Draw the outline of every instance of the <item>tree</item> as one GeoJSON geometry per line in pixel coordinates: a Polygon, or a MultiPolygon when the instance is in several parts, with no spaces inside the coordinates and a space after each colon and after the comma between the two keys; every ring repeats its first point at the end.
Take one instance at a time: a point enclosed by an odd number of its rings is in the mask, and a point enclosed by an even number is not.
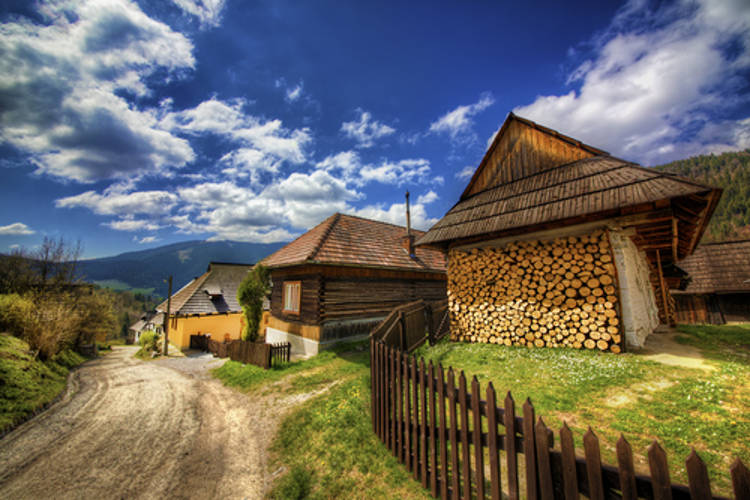
{"type": "Polygon", "coordinates": [[[238,288],[237,297],[238,302],[242,307],[245,318],[245,328],[242,336],[244,340],[253,341],[257,340],[258,335],[258,331],[262,317],[263,309],[263,302],[270,290],[270,272],[268,268],[261,264],[256,264],[243,280],[238,288]]]}

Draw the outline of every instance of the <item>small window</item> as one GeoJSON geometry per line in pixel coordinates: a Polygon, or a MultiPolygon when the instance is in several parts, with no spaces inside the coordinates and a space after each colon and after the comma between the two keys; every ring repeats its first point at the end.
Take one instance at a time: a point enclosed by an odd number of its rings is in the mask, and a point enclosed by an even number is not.
{"type": "Polygon", "coordinates": [[[299,314],[300,305],[301,285],[301,281],[288,281],[283,283],[283,313],[299,314]]]}

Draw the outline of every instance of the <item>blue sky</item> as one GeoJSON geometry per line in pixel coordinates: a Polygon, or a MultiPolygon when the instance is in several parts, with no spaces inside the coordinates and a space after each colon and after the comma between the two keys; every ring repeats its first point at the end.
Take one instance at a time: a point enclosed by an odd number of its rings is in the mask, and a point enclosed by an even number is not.
{"type": "Polygon", "coordinates": [[[288,241],[337,211],[404,224],[404,191],[412,192],[412,220],[425,230],[454,204],[507,113],[512,111],[629,160],[649,166],[697,154],[750,148],[750,3],[740,0],[655,2],[636,0],[625,2],[382,2],[187,0],[151,2],[92,0],[88,1],[4,2],[0,15],[0,253],[20,245],[31,249],[45,236],[81,239],[86,257],[104,256],[190,239],[225,239],[262,242],[288,241]]]}

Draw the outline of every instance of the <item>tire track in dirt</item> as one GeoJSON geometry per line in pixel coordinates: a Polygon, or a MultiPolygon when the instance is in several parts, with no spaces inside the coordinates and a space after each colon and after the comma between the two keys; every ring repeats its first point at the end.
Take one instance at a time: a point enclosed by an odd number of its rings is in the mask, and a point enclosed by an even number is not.
{"type": "Polygon", "coordinates": [[[266,450],[273,436],[282,408],[276,404],[275,396],[254,398],[225,387],[205,374],[207,361],[184,358],[145,363],[133,358],[134,348],[117,348],[112,354],[88,363],[75,372],[64,397],[49,409],[0,440],[0,498],[262,498],[266,485],[266,450]]]}

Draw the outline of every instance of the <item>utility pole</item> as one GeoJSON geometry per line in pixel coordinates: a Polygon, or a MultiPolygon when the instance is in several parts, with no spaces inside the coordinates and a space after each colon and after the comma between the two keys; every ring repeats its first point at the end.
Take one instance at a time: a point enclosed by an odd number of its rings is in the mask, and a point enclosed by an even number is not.
{"type": "Polygon", "coordinates": [[[164,356],[168,356],[168,335],[170,318],[171,308],[172,282],[172,275],[170,275],[168,279],[168,292],[167,309],[164,322],[164,341],[163,352],[164,356]]]}

